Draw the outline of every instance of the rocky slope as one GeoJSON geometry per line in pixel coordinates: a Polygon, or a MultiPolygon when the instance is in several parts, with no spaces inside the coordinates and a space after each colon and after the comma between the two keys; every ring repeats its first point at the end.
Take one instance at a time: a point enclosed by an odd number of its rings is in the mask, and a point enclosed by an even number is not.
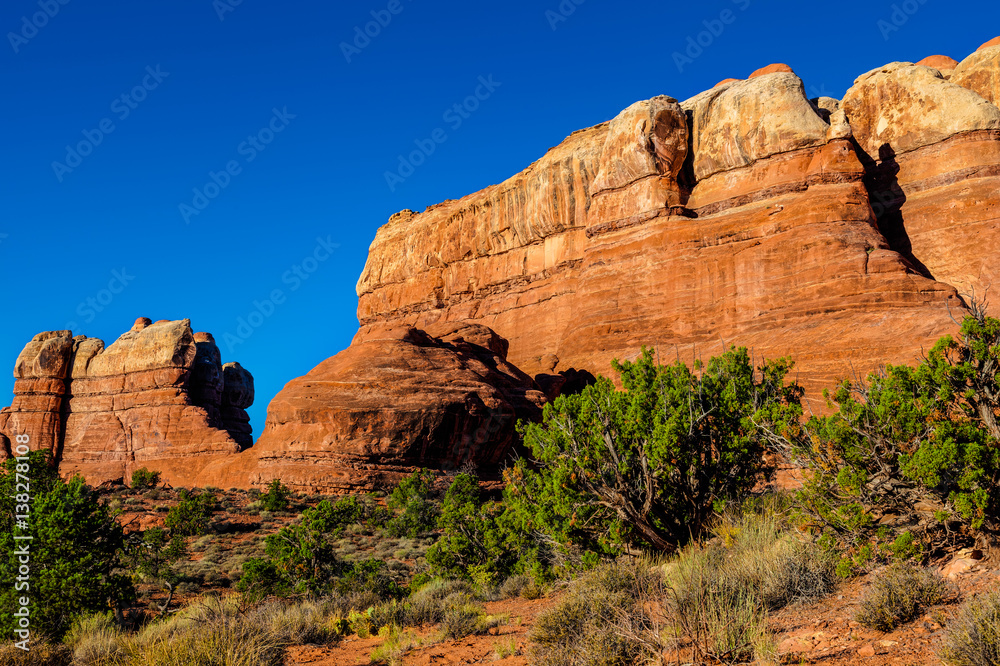
{"type": "Polygon", "coordinates": [[[351,347],[286,386],[271,404],[263,436],[251,450],[232,455],[250,442],[244,409],[253,399],[252,379],[237,366],[223,368],[210,336],[184,336],[178,323],[140,327],[101,354],[102,343],[54,332],[37,336],[18,360],[16,404],[0,416],[2,432],[28,426],[73,469],[101,476],[119,474],[138,460],[162,463],[174,481],[195,478],[224,487],[263,483],[276,476],[298,488],[325,490],[375,487],[418,465],[495,464],[510,450],[513,418],[536,418],[544,395],[585,381],[589,373],[609,373],[612,358],[633,358],[644,344],[657,347],[661,357],[704,358],[731,344],[749,345],[758,356],[792,356],[816,409],[822,409],[821,391],[839,378],[889,362],[909,362],[954,325],[971,295],[984,296],[994,280],[1000,240],[1000,37],[961,61],[933,55],[917,63],[892,63],[860,76],[842,99],[807,99],[802,82],[787,65],[768,65],[743,80],[730,78],[683,103],[665,95],[634,104],[610,121],[576,132],[523,171],[498,185],[418,213],[403,210],[378,230],[357,287],[360,329],[351,347]],[[198,455],[197,469],[168,461],[198,455]]]}
{"type": "Polygon", "coordinates": [[[210,334],[192,332],[189,320],[155,322],[141,317],[132,328],[106,349],[103,341],[62,331],[38,334],[19,355],[15,368],[15,397],[12,406],[0,410],[0,443],[6,456],[11,455],[11,442],[18,434],[29,434],[31,449],[51,449],[64,474],[82,473],[91,483],[126,478],[139,466],[161,471],[174,485],[195,485],[205,465],[214,460],[231,458],[253,443],[246,408],[253,403],[253,377],[235,362],[222,365],[219,351],[210,334]]]}

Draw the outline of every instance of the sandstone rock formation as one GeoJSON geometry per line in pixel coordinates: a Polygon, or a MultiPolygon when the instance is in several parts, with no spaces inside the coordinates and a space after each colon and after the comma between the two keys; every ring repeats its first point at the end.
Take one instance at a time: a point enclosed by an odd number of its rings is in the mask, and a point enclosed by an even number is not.
{"type": "MultiPolygon", "coordinates": [[[[642,345],[655,345],[663,355],[688,359],[718,353],[726,343],[749,345],[758,355],[792,355],[812,397],[852,369],[865,370],[885,361],[908,361],[953,325],[948,312],[963,306],[951,283],[932,280],[908,252],[897,251],[878,230],[865,181],[866,171],[852,135],[853,120],[835,99],[809,101],[799,78],[782,66],[769,66],[747,80],[727,81],[681,104],[663,96],[633,105],[612,121],[575,133],[518,176],[465,198],[394,218],[376,234],[358,288],[359,344],[385,325],[424,327],[439,322],[478,322],[510,340],[512,363],[533,375],[551,375],[572,368],[609,374],[611,358],[634,358],[642,345]]],[[[970,91],[965,105],[988,117],[993,107],[970,91]]],[[[939,117],[941,137],[969,120],[939,117]]],[[[872,129],[860,126],[863,146],[871,132],[893,132],[876,122],[872,129]]],[[[928,81],[934,71],[922,66],[913,76],[928,81]]]]}
{"type": "Polygon", "coordinates": [[[246,484],[262,485],[276,477],[292,487],[311,492],[339,492],[389,487],[415,468],[458,469],[468,464],[494,470],[513,450],[517,418],[537,419],[545,399],[531,378],[506,361],[508,343],[484,326],[462,323],[433,325],[421,330],[408,327],[384,327],[370,331],[366,339],[320,364],[308,374],[288,383],[269,406],[265,430],[255,446],[234,461],[222,461],[206,472],[225,486],[246,484]]]}
{"type": "Polygon", "coordinates": [[[948,81],[932,68],[896,62],[860,76],[842,100],[866,165],[868,186],[880,231],[892,248],[907,257],[926,276],[955,287],[962,293],[984,297],[998,276],[995,258],[1000,248],[1000,110],[983,95],[990,92],[990,77],[1000,76],[1000,59],[980,60],[976,56],[1000,51],[998,46],[976,52],[957,67],[948,81]]]}
{"type": "Polygon", "coordinates": [[[757,356],[792,356],[813,410],[823,410],[822,390],[848,374],[865,372],[885,362],[911,362],[940,336],[953,331],[970,294],[983,296],[994,281],[1000,242],[1000,41],[993,39],[960,63],[945,56],[889,64],[860,76],[842,100],[806,97],[803,83],[787,65],[768,65],[744,80],[728,79],[682,103],[665,95],[633,104],[612,120],[575,132],[518,175],[461,199],[395,215],[377,232],[357,286],[359,330],[351,346],[285,387],[270,405],[264,434],[251,449],[245,408],[253,402],[252,378],[237,364],[223,364],[211,335],[192,333],[186,322],[141,322],[106,351],[101,342],[57,331],[36,336],[18,360],[15,404],[0,414],[0,430],[6,437],[29,425],[67,467],[100,478],[122,475],[137,465],[176,470],[173,482],[245,487],[278,478],[298,490],[335,492],[384,486],[416,466],[451,468],[467,463],[493,466],[511,451],[515,418],[537,418],[544,399],[584,386],[596,373],[611,374],[611,359],[636,357],[643,345],[656,347],[662,360],[705,358],[732,344],[749,346],[757,356]]]}
{"type": "Polygon", "coordinates": [[[236,364],[221,365],[220,354],[210,334],[192,332],[189,320],[152,322],[141,317],[132,328],[106,349],[102,340],[77,336],[66,330],[38,334],[18,357],[15,369],[15,397],[12,406],[0,411],[0,431],[5,435],[4,454],[11,455],[10,442],[18,434],[30,434],[32,449],[50,449],[64,474],[82,473],[91,483],[128,477],[135,468],[144,467],[163,472],[164,479],[176,485],[195,485],[204,465],[213,459],[233,456],[252,441],[244,408],[253,401],[252,377],[236,364]]]}

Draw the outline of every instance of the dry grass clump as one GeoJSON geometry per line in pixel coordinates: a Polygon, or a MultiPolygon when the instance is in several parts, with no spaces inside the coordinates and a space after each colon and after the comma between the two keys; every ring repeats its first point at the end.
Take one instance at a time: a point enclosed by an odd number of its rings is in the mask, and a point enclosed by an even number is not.
{"type": "Polygon", "coordinates": [[[941,653],[942,660],[950,666],[994,666],[1000,663],[1000,591],[994,591],[971,598],[963,604],[956,616],[949,621],[941,653]]]}
{"type": "Polygon", "coordinates": [[[0,649],[0,666],[69,666],[72,662],[72,653],[66,646],[44,642],[37,642],[33,640],[30,644],[30,651],[19,650],[12,642],[5,643],[0,649]]]}
{"type": "Polygon", "coordinates": [[[794,602],[824,597],[834,589],[836,579],[832,560],[814,544],[803,539],[787,526],[779,513],[768,511],[720,518],[713,531],[718,538],[708,547],[691,546],[684,551],[673,567],[668,567],[668,576],[672,579],[674,590],[699,593],[706,586],[716,592],[734,597],[750,589],[769,610],[776,610],[794,602]]]}
{"type": "Polygon", "coordinates": [[[592,570],[570,585],[561,602],[553,609],[539,616],[529,635],[532,644],[530,650],[531,663],[547,666],[611,666],[637,663],[642,659],[657,656],[660,647],[658,639],[659,618],[653,616],[650,606],[664,596],[662,573],[645,563],[609,563],[592,570]]]}
{"type": "Polygon", "coordinates": [[[282,666],[286,647],[293,645],[331,642],[339,637],[340,617],[328,604],[305,602],[292,605],[273,602],[242,612],[234,598],[224,599],[209,597],[164,620],[151,623],[135,634],[115,628],[108,616],[101,615],[85,618],[75,623],[66,640],[74,655],[74,663],[91,666],[282,666]]]}
{"type": "Polygon", "coordinates": [[[497,590],[497,597],[500,599],[508,599],[519,596],[528,600],[532,600],[540,598],[544,593],[543,588],[537,583],[533,577],[525,574],[518,574],[508,578],[497,590]]]}
{"type": "Polygon", "coordinates": [[[672,636],[676,649],[689,652],[694,660],[731,664],[755,660],[759,663],[774,662],[777,657],[773,638],[767,630],[767,612],[800,601],[822,597],[832,592],[836,581],[833,563],[819,548],[788,527],[782,513],[772,510],[722,516],[713,529],[715,537],[708,545],[694,544],[684,549],[674,561],[664,566],[669,594],[667,604],[673,621],[672,636]]]}
{"type": "Polygon", "coordinates": [[[856,619],[864,626],[881,631],[889,631],[905,623],[917,618],[923,609],[944,599],[948,592],[948,585],[936,572],[918,567],[911,564],[894,564],[875,574],[862,599],[856,619]]]}
{"type": "Polygon", "coordinates": [[[396,626],[386,626],[379,632],[379,636],[385,639],[381,645],[374,649],[370,656],[371,661],[376,664],[383,664],[387,666],[404,666],[404,656],[413,648],[421,646],[423,642],[411,631],[405,631],[396,626]]]}

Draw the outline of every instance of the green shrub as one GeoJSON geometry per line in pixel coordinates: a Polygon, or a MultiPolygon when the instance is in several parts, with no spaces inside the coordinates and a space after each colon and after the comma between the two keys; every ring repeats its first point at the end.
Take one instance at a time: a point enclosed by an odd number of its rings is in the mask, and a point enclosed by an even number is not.
{"type": "MultiPolygon", "coordinates": [[[[265,538],[265,555],[275,568],[280,580],[266,583],[262,587],[267,590],[306,593],[317,596],[331,591],[339,576],[346,575],[347,579],[341,587],[355,585],[358,577],[364,575],[368,584],[375,585],[371,563],[346,564],[337,558],[333,542],[350,526],[364,519],[369,508],[354,496],[339,499],[335,504],[323,499],[316,507],[304,509],[298,523],[284,527],[265,538]]],[[[378,594],[390,588],[382,576],[378,594]]],[[[274,572],[268,569],[268,575],[274,572]]]]}
{"type": "Polygon", "coordinates": [[[153,489],[159,482],[161,474],[157,471],[151,471],[144,467],[133,471],[131,478],[131,487],[134,489],[153,489]]]}
{"type": "Polygon", "coordinates": [[[5,610],[0,616],[0,630],[7,639],[15,638],[18,621],[14,614],[20,607],[19,598],[28,596],[32,638],[44,636],[59,640],[76,617],[111,608],[120,608],[135,597],[131,581],[121,573],[125,541],[122,527],[96,493],[79,476],[64,482],[51,464],[46,451],[30,453],[27,461],[11,458],[4,463],[0,472],[0,604],[5,610]],[[25,543],[29,543],[30,573],[30,594],[26,594],[24,583],[17,580],[25,543]],[[30,536],[31,540],[17,540],[16,536],[30,536]],[[19,526],[17,516],[26,516],[19,526]]]}
{"type": "Polygon", "coordinates": [[[246,596],[251,603],[258,601],[268,596],[285,596],[288,592],[288,582],[275,563],[269,560],[260,558],[250,558],[243,563],[240,577],[236,587],[239,592],[246,596]]]}
{"type": "MultiPolygon", "coordinates": [[[[792,447],[801,464],[811,469],[798,499],[811,520],[838,535],[845,549],[861,541],[876,542],[876,515],[923,502],[939,506],[937,531],[975,532],[983,529],[1000,508],[1000,458],[998,414],[1000,410],[1000,320],[986,316],[983,308],[974,302],[957,338],[942,337],[916,367],[890,365],[868,376],[866,381],[846,381],[826,397],[837,413],[811,419],[792,447]]],[[[881,546],[872,553],[872,562],[917,557],[922,545],[909,536],[887,548],[881,546]]],[[[937,538],[933,524],[926,537],[928,544],[937,538]]]]}
{"type": "Polygon", "coordinates": [[[652,351],[646,349],[636,362],[613,362],[624,389],[620,391],[610,379],[603,377],[577,395],[564,395],[545,407],[542,424],[521,424],[520,430],[540,467],[536,472],[522,464],[508,480],[513,490],[504,500],[509,507],[518,506],[524,532],[543,531],[559,544],[575,543],[596,553],[612,552],[625,543],[670,551],[700,534],[721,504],[745,497],[768,472],[763,460],[765,444],[777,435],[799,429],[801,388],[783,383],[792,365],[788,360],[770,361],[755,369],[746,349],[732,349],[693,370],[680,362],[666,366],[655,363],[652,351]]]}
{"type": "Polygon", "coordinates": [[[291,490],[275,477],[270,483],[266,492],[260,494],[257,501],[262,509],[269,511],[283,511],[288,509],[290,505],[289,499],[291,490]]]}
{"type": "Polygon", "coordinates": [[[387,509],[397,512],[395,516],[385,521],[385,530],[391,537],[414,537],[434,529],[436,525],[438,511],[436,506],[431,500],[433,490],[434,474],[428,470],[422,469],[403,479],[400,483],[390,494],[386,502],[387,509]]]}
{"type": "Polygon", "coordinates": [[[936,572],[916,567],[910,564],[895,564],[873,575],[872,580],[862,598],[856,619],[864,626],[881,631],[890,631],[903,624],[916,619],[923,610],[945,598],[948,589],[946,583],[936,572]]]}
{"type": "Polygon", "coordinates": [[[338,593],[344,595],[356,594],[362,592],[370,592],[382,599],[397,598],[403,596],[403,591],[390,575],[388,565],[384,560],[366,559],[356,561],[344,566],[335,587],[338,593]]]}
{"type": "Polygon", "coordinates": [[[426,551],[426,559],[434,573],[448,577],[468,579],[483,587],[493,587],[513,574],[531,571],[538,577],[549,576],[548,568],[540,564],[540,547],[531,534],[518,527],[518,515],[507,510],[507,503],[484,502],[477,479],[471,475],[462,473],[456,475],[443,500],[438,525],[443,531],[442,537],[426,551]]]}
{"type": "Polygon", "coordinates": [[[1000,591],[995,590],[975,597],[963,603],[956,616],[950,619],[948,623],[941,653],[942,660],[950,666],[994,666],[1000,663],[1000,591]]]}
{"type": "Polygon", "coordinates": [[[212,513],[217,510],[217,500],[214,494],[206,492],[199,494],[190,493],[185,490],[181,490],[179,496],[180,501],[168,511],[165,521],[165,525],[172,533],[183,536],[194,536],[204,534],[208,527],[211,519],[212,513]]]}

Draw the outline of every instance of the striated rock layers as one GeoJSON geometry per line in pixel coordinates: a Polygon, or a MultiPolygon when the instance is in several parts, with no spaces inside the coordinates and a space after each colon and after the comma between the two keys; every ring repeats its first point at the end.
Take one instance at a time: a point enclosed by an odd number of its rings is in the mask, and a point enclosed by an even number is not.
{"type": "MultiPolygon", "coordinates": [[[[957,65],[947,79],[940,69],[897,62],[860,76],[842,101],[868,171],[868,183],[880,231],[894,249],[905,255],[925,276],[956,287],[960,293],[983,297],[1000,276],[995,259],[1000,251],[1000,110],[996,105],[1000,97],[1000,45],[995,39],[957,65]]],[[[992,314],[1000,314],[1000,302],[993,298],[992,314]]]]}
{"type": "Polygon", "coordinates": [[[253,442],[245,409],[253,403],[253,377],[236,363],[222,365],[218,348],[209,334],[192,332],[189,320],[155,322],[141,317],[131,329],[106,349],[103,341],[62,331],[40,333],[27,345],[16,361],[14,403],[0,412],[0,441],[7,456],[11,455],[11,441],[19,434],[29,434],[32,449],[51,449],[64,475],[82,474],[92,483],[128,477],[139,466],[162,471],[166,480],[176,485],[197,485],[204,466],[213,460],[231,458],[253,442]]]}
{"type": "Polygon", "coordinates": [[[338,492],[389,487],[415,468],[458,469],[467,465],[494,470],[513,449],[517,418],[538,419],[545,399],[531,378],[506,361],[508,343],[483,325],[443,323],[420,330],[404,326],[372,329],[365,340],[330,358],[303,377],[292,380],[270,404],[265,429],[257,444],[234,461],[221,461],[205,473],[226,487],[244,484],[260,485],[276,477],[292,487],[311,492],[338,492]]]}
{"type": "MultiPolygon", "coordinates": [[[[964,303],[956,291],[980,290],[989,282],[995,230],[996,107],[986,98],[992,78],[978,77],[982,94],[950,82],[930,67],[894,64],[861,78],[842,102],[827,98],[809,101],[797,76],[784,64],[763,68],[746,80],[729,80],[682,103],[664,96],[635,104],[609,122],[575,133],[519,175],[462,199],[395,216],[377,233],[358,287],[359,345],[385,324],[423,327],[438,322],[478,322],[510,340],[510,360],[532,376],[577,368],[608,374],[611,358],[633,358],[644,344],[658,347],[661,356],[689,359],[716,353],[728,344],[748,345],[760,356],[791,355],[814,401],[840,377],[887,362],[909,362],[940,335],[954,330],[949,309],[957,315],[964,303]],[[881,198],[874,210],[871,189],[884,188],[889,159],[900,163],[894,184],[907,193],[898,225],[881,198]],[[935,151],[948,150],[948,159],[929,157],[935,151]]],[[[972,69],[967,60],[954,68],[953,81],[972,69]]],[[[992,68],[989,48],[973,58],[992,68]]]]}

